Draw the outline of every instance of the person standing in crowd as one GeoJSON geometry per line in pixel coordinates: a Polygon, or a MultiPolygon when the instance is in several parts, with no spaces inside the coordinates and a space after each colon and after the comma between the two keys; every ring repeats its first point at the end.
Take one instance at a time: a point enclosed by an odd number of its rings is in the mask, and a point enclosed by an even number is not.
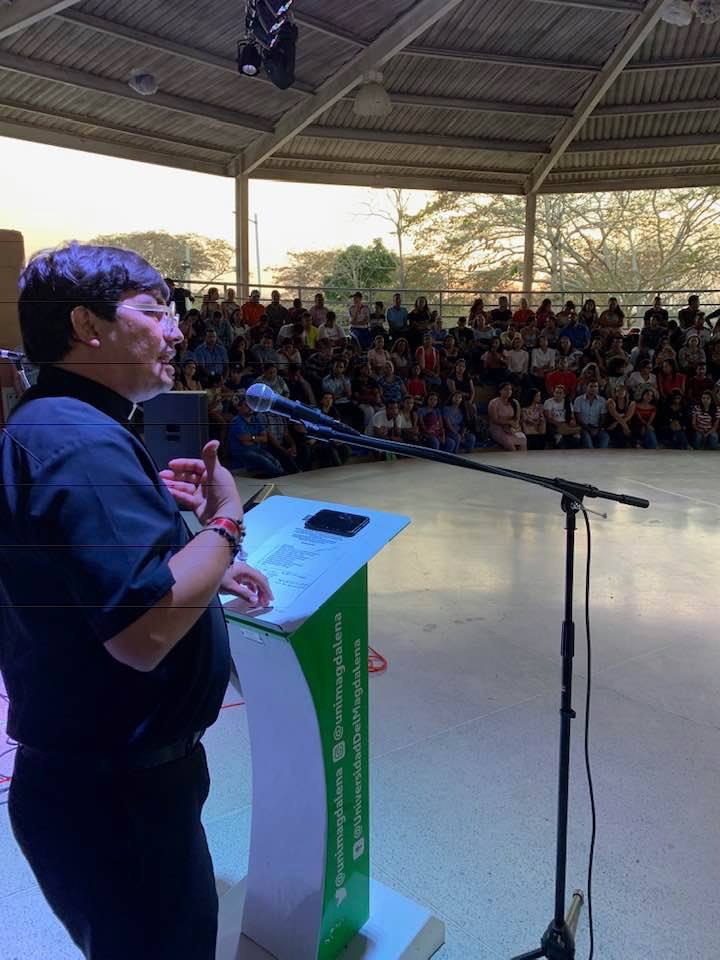
{"type": "Polygon", "coordinates": [[[165,283],[169,290],[170,294],[170,298],[175,304],[177,314],[180,320],[184,319],[188,310],[187,305],[187,300],[194,304],[194,298],[190,290],[183,287],[178,287],[174,279],[169,278],[165,278],[165,283]]]}
{"type": "Polygon", "coordinates": [[[408,312],[406,308],[402,306],[402,299],[400,294],[396,293],[393,298],[393,305],[387,309],[386,317],[391,338],[399,336],[406,332],[408,324],[408,312]]]}
{"type": "Polygon", "coordinates": [[[265,314],[268,323],[275,334],[284,326],[290,322],[290,315],[288,309],[281,304],[280,293],[277,289],[271,292],[271,301],[265,308],[265,314]]]}
{"type": "Polygon", "coordinates": [[[314,303],[309,312],[313,324],[317,327],[324,325],[327,317],[327,309],[325,305],[324,295],[321,291],[314,296],[314,303]]]}
{"type": "Polygon", "coordinates": [[[349,309],[349,313],[350,333],[358,342],[363,349],[367,349],[370,344],[370,315],[368,307],[363,301],[363,292],[357,291],[353,296],[351,305],[349,309]]]}
{"type": "Polygon", "coordinates": [[[264,305],[260,303],[260,291],[256,289],[251,291],[249,299],[242,305],[241,312],[242,323],[249,329],[258,325],[265,314],[265,309],[264,305]]]}
{"type": "Polygon", "coordinates": [[[173,372],[170,360],[180,334],[166,285],[156,270],[130,250],[75,244],[33,256],[20,277],[19,313],[25,353],[40,369],[38,383],[21,397],[0,438],[0,523],[4,532],[0,555],[0,663],[10,702],[8,734],[19,742],[7,806],[13,833],[51,907],[87,960],[208,960],[215,955],[218,904],[213,867],[200,817],[210,782],[201,736],[218,716],[230,674],[228,635],[217,590],[235,593],[249,603],[268,603],[273,598],[265,577],[235,559],[242,537],[242,502],[230,472],[218,463],[216,441],[204,446],[201,459],[176,459],[161,471],[128,426],[134,406],[172,389],[173,372]],[[192,538],[177,506],[193,511],[204,528],[192,538]]]}
{"type": "Polygon", "coordinates": [[[651,320],[655,319],[655,323],[658,328],[667,328],[669,320],[669,315],[667,310],[663,307],[661,295],[657,295],[654,299],[653,306],[646,311],[644,315],[644,320],[645,326],[650,326],[651,320]]]}

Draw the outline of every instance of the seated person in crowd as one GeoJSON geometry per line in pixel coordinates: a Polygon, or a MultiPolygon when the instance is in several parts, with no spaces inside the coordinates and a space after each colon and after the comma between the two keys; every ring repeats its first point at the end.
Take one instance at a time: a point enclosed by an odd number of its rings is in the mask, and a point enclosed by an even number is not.
{"type": "Polygon", "coordinates": [[[700,317],[704,323],[706,318],[700,308],[700,301],[698,295],[691,295],[688,299],[688,306],[680,310],[678,314],[678,322],[681,329],[686,330],[693,326],[697,318],[700,317]]]}
{"type": "Polygon", "coordinates": [[[667,398],[660,401],[657,420],[657,430],[661,441],[664,445],[673,449],[687,450],[689,448],[690,422],[684,397],[679,391],[675,391],[667,398]]]}
{"type": "Polygon", "coordinates": [[[305,311],[303,307],[302,300],[296,297],[293,301],[292,307],[289,311],[289,315],[288,322],[293,323],[299,323],[302,315],[305,311]]]}
{"type": "Polygon", "coordinates": [[[556,315],[557,322],[559,328],[563,328],[563,334],[565,326],[572,320],[576,320],[577,314],[575,303],[571,300],[568,300],[560,311],[556,315]]]}
{"type": "Polygon", "coordinates": [[[659,325],[656,313],[648,310],[649,316],[646,314],[645,324],[641,331],[640,337],[639,348],[640,352],[652,356],[657,349],[663,335],[664,328],[659,325]]]}
{"type": "Polygon", "coordinates": [[[262,415],[254,413],[248,405],[244,391],[241,391],[237,398],[237,413],[230,423],[228,433],[229,465],[231,470],[243,469],[252,475],[264,478],[278,477],[284,474],[285,470],[279,459],[270,451],[270,443],[266,424],[260,420],[262,415]]]}
{"type": "Polygon", "coordinates": [[[454,368],[456,363],[461,357],[464,358],[465,354],[460,349],[453,335],[449,333],[443,344],[439,349],[440,365],[440,374],[441,378],[447,377],[454,368]]]}
{"type": "Polygon", "coordinates": [[[400,419],[402,439],[405,442],[419,445],[421,441],[418,413],[412,396],[406,394],[400,406],[400,419]]]}
{"type": "Polygon", "coordinates": [[[547,337],[541,333],[538,340],[538,346],[532,350],[531,357],[530,371],[533,378],[544,386],[546,376],[556,369],[557,351],[549,346],[547,337]]]}
{"type": "Polygon", "coordinates": [[[347,334],[337,321],[336,315],[334,311],[326,310],[324,323],[318,326],[318,339],[328,339],[336,346],[344,344],[347,338],[347,334]]]}
{"type": "Polygon", "coordinates": [[[271,388],[277,394],[284,397],[289,397],[289,390],[286,382],[283,377],[279,374],[277,365],[272,363],[264,365],[260,376],[256,378],[255,382],[264,384],[271,388]]]}
{"type": "Polygon", "coordinates": [[[608,337],[613,331],[620,330],[624,327],[625,317],[624,313],[616,297],[611,297],[608,302],[608,306],[601,314],[599,318],[599,326],[602,332],[608,337]]]}
{"type": "Polygon", "coordinates": [[[630,374],[627,379],[627,385],[631,395],[634,400],[639,401],[645,390],[650,389],[657,399],[659,393],[656,376],[652,373],[652,364],[650,360],[642,360],[638,365],[637,370],[630,374]]]}
{"type": "Polygon", "coordinates": [[[417,348],[415,352],[415,360],[420,365],[422,374],[428,383],[435,385],[440,383],[440,360],[437,348],[433,345],[432,336],[427,332],[423,337],[422,345],[417,348]]]}
{"type": "Polygon", "coordinates": [[[557,384],[554,388],[552,396],[547,399],[543,405],[549,432],[557,447],[570,448],[576,448],[581,445],[582,435],[582,428],[577,422],[572,401],[566,394],[563,384],[557,384]]]}
{"type": "Polygon", "coordinates": [[[285,378],[287,385],[289,398],[294,401],[302,403],[308,406],[316,406],[316,398],[312,387],[303,375],[302,368],[299,364],[290,363],[287,367],[285,378]]]}
{"type": "Polygon", "coordinates": [[[428,389],[426,381],[422,376],[419,364],[413,363],[410,369],[410,374],[406,382],[406,387],[408,395],[412,396],[416,402],[422,404],[426,400],[428,389]]]}
{"type": "Polygon", "coordinates": [[[531,393],[528,405],[522,408],[520,426],[527,438],[528,450],[540,450],[545,448],[547,427],[542,397],[542,392],[538,389],[534,389],[531,393]]]}
{"type": "Polygon", "coordinates": [[[206,331],[204,343],[197,347],[194,352],[195,358],[200,370],[200,379],[204,379],[213,374],[219,375],[224,378],[227,374],[229,359],[227,351],[223,345],[218,342],[217,332],[210,326],[206,331]]]}
{"type": "Polygon", "coordinates": [[[685,396],[687,401],[690,405],[694,406],[699,404],[703,394],[707,392],[713,394],[715,389],[715,385],[712,379],[708,376],[706,363],[703,360],[696,365],[694,375],[687,378],[686,383],[685,396]]]}
{"type": "Polygon", "coordinates": [[[305,310],[301,316],[302,330],[301,335],[304,346],[309,350],[315,350],[319,337],[319,328],[313,324],[311,314],[305,310]]]}
{"type": "Polygon", "coordinates": [[[521,298],[520,304],[520,308],[515,311],[512,316],[512,321],[518,330],[528,325],[535,317],[534,311],[529,306],[527,298],[521,298]]]}
{"type": "MultiPolygon", "coordinates": [[[[278,351],[279,360],[278,361],[278,367],[281,373],[287,369],[288,364],[293,363],[299,365],[303,365],[303,357],[299,345],[290,339],[285,339],[284,341],[280,341],[280,345],[278,351]]],[[[297,342],[301,343],[301,339],[297,342]]]]}
{"type": "Polygon", "coordinates": [[[607,401],[608,415],[607,429],[612,446],[622,448],[633,446],[634,440],[632,424],[637,404],[630,397],[624,383],[619,383],[615,386],[613,394],[607,401]]]}
{"type": "MultiPolygon", "coordinates": [[[[325,467],[344,466],[348,461],[351,454],[351,449],[347,444],[337,441],[326,443],[317,441],[313,438],[308,438],[307,442],[309,449],[312,466],[325,467]]],[[[335,420],[340,419],[338,411],[334,404],[332,394],[327,392],[321,395],[319,407],[321,412],[335,420]]]]}
{"type": "Polygon", "coordinates": [[[421,440],[423,444],[437,450],[449,452],[450,444],[446,436],[442,414],[438,407],[439,401],[439,394],[433,390],[428,394],[426,403],[418,412],[418,418],[421,440]]]}
{"type": "Polygon", "coordinates": [[[173,389],[183,391],[199,391],[203,389],[202,384],[197,375],[197,362],[192,358],[187,358],[177,369],[177,374],[174,382],[173,389]]]}
{"type": "Polygon", "coordinates": [[[635,414],[631,425],[635,441],[636,448],[657,449],[657,439],[654,426],[657,413],[656,396],[652,389],[648,388],[642,391],[640,399],[636,401],[635,414]]]}
{"type": "Polygon", "coordinates": [[[542,301],[540,306],[536,312],[536,323],[538,330],[542,331],[547,325],[550,320],[555,320],[555,315],[552,308],[552,302],[550,298],[544,298],[542,301]]]}
{"type": "Polygon", "coordinates": [[[306,359],[303,366],[307,378],[317,395],[321,394],[323,379],[330,374],[334,359],[333,345],[329,339],[325,338],[317,340],[317,350],[306,359]]]}
{"type": "Polygon", "coordinates": [[[271,333],[265,333],[261,338],[259,343],[253,346],[249,351],[249,359],[252,364],[256,366],[258,370],[262,370],[264,365],[270,363],[279,364],[283,363],[284,358],[276,351],[273,343],[273,339],[271,333]]]}
{"type": "Polygon", "coordinates": [[[658,379],[658,387],[660,395],[663,399],[669,397],[673,391],[678,391],[684,395],[686,387],[686,378],[685,374],[679,372],[676,364],[673,359],[667,359],[662,361],[660,372],[658,379]]]}
{"type": "Polygon", "coordinates": [[[521,411],[519,402],[512,397],[513,386],[509,381],[499,384],[499,395],[491,400],[488,406],[489,432],[492,439],[506,451],[527,451],[527,439],[521,428],[521,411]]]}
{"type": "Polygon", "coordinates": [[[430,329],[430,332],[434,345],[439,348],[443,345],[448,335],[448,331],[444,327],[442,318],[437,315],[434,319],[430,329]]]}
{"type": "Polygon", "coordinates": [[[352,387],[351,382],[346,372],[347,366],[345,359],[339,358],[333,361],[330,374],[322,379],[322,392],[332,394],[334,404],[338,412],[338,418],[355,429],[362,431],[364,423],[363,412],[352,401],[352,387]]]}
{"type": "Polygon", "coordinates": [[[692,408],[693,447],[697,450],[706,449],[717,450],[720,445],[718,434],[720,419],[713,395],[710,391],[705,391],[700,398],[700,402],[692,408]]]}
{"type": "Polygon", "coordinates": [[[442,411],[446,438],[450,446],[449,452],[453,453],[464,452],[470,452],[475,448],[476,436],[467,426],[463,407],[464,399],[462,393],[455,391],[450,395],[449,402],[443,407],[442,411]]]}
{"type": "Polygon", "coordinates": [[[393,401],[399,403],[403,399],[407,392],[404,381],[396,373],[393,364],[387,361],[384,371],[377,381],[379,387],[385,403],[393,401]]]}
{"type": "MultiPolygon", "coordinates": [[[[468,324],[468,319],[463,316],[458,318],[457,325],[449,330],[449,334],[453,336],[459,347],[468,347],[472,345],[475,339],[475,335],[473,330],[468,324]]],[[[491,329],[488,325],[487,329],[491,329]]]]}
{"type": "Polygon", "coordinates": [[[367,360],[371,376],[378,378],[384,374],[387,364],[391,362],[391,358],[390,354],[385,347],[385,339],[383,334],[379,334],[374,337],[372,346],[367,352],[367,360]]]}
{"type": "Polygon", "coordinates": [[[398,337],[393,344],[390,359],[393,364],[396,371],[403,379],[407,378],[411,366],[413,361],[410,353],[408,341],[403,337],[398,337]]]}
{"type": "Polygon", "coordinates": [[[372,424],[374,416],[384,405],[384,401],[376,379],[371,377],[369,368],[367,364],[361,364],[356,370],[352,382],[352,400],[362,413],[364,418],[363,432],[372,435],[372,424]]]}
{"type": "Polygon", "coordinates": [[[552,396],[557,385],[563,385],[565,395],[571,399],[575,396],[577,385],[577,375],[567,367],[567,358],[564,356],[557,356],[557,368],[553,371],[547,374],[545,378],[545,387],[548,394],[552,396]]]}
{"type": "Polygon", "coordinates": [[[400,420],[400,414],[399,403],[396,401],[387,401],[384,407],[375,414],[373,418],[373,435],[377,437],[393,440],[402,440],[402,423],[405,422],[400,420]]]}
{"type": "Polygon", "coordinates": [[[574,308],[562,330],[562,336],[568,338],[574,351],[584,351],[590,343],[591,339],[591,333],[590,328],[575,314],[574,308]]]}
{"type": "Polygon", "coordinates": [[[482,370],[481,379],[486,383],[493,384],[497,384],[504,380],[507,376],[507,362],[499,337],[494,337],[490,342],[489,348],[482,357],[482,370]]]}
{"type": "Polygon", "coordinates": [[[697,314],[692,325],[684,331],[684,335],[685,343],[688,343],[691,337],[695,336],[698,340],[702,348],[706,347],[713,335],[712,329],[705,323],[705,319],[703,314],[697,314]]]}
{"type": "Polygon", "coordinates": [[[599,393],[599,383],[595,380],[589,380],[584,395],[574,400],[573,407],[576,419],[582,430],[581,438],[583,447],[590,449],[606,449],[609,444],[609,436],[604,427],[607,415],[607,402],[599,393]]]}
{"type": "Polygon", "coordinates": [[[490,322],[493,327],[502,331],[506,329],[512,320],[512,312],[509,308],[508,296],[500,296],[498,300],[498,306],[490,311],[490,322]]]}

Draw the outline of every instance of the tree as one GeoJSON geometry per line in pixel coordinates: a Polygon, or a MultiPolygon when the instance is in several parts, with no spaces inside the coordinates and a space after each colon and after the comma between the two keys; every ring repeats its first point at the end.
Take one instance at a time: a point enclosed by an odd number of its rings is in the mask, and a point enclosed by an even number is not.
{"type": "Polygon", "coordinates": [[[397,268],[397,261],[394,255],[387,250],[380,239],[376,239],[370,246],[351,245],[338,253],[333,272],[326,276],[323,284],[324,288],[334,288],[338,291],[335,295],[335,299],[343,300],[348,298],[357,290],[373,290],[386,287],[394,276],[397,268]]]}
{"type": "Polygon", "coordinates": [[[341,252],[340,248],[335,250],[319,250],[295,251],[288,253],[288,263],[283,266],[273,268],[272,272],[275,285],[286,290],[304,287],[313,287],[322,288],[325,277],[333,273],[337,259],[341,252]]]}
{"type": "MultiPolygon", "coordinates": [[[[538,197],[535,252],[536,281],[554,291],[642,291],[650,296],[653,292],[715,285],[720,263],[720,188],[697,188],[682,190],[640,191],[594,194],[544,195],[538,197]]],[[[411,220],[418,248],[449,262],[460,276],[480,290],[521,282],[525,219],[524,199],[516,196],[440,193],[411,220]],[[495,278],[492,285],[483,281],[489,276],[495,278]]]]}
{"type": "Polygon", "coordinates": [[[97,236],[88,241],[93,244],[115,246],[136,251],[165,276],[183,279],[185,274],[183,264],[188,263],[192,280],[217,281],[234,268],[235,252],[231,244],[224,240],[195,234],[171,234],[165,231],[145,231],[97,236]]]}
{"type": "Polygon", "coordinates": [[[398,277],[398,286],[405,289],[407,280],[406,275],[405,250],[406,240],[411,219],[410,206],[410,195],[402,189],[391,188],[384,191],[384,197],[380,204],[365,202],[366,211],[363,216],[381,219],[391,224],[397,245],[398,277]]]}

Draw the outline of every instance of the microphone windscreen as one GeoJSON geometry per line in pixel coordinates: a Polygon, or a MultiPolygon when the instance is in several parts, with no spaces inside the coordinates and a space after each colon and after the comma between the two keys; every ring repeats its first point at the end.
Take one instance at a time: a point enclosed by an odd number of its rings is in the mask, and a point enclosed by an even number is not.
{"type": "Polygon", "coordinates": [[[276,395],[272,389],[266,384],[262,383],[255,383],[248,388],[246,392],[246,400],[251,409],[255,412],[266,412],[271,409],[274,400],[276,395]]]}

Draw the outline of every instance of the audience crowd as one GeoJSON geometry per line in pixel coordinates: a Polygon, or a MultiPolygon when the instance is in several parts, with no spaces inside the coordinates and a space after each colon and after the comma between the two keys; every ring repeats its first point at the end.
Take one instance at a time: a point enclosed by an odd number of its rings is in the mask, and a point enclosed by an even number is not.
{"type": "Polygon", "coordinates": [[[188,308],[189,291],[172,286],[184,339],[177,347],[175,390],[206,390],[210,436],[220,440],[223,462],[256,476],[273,476],[346,463],[353,451],[351,442],[326,444],[308,436],[304,428],[274,413],[254,413],[246,402],[246,389],[254,383],[266,383],[275,393],[314,407],[364,433],[450,452],[469,452],[481,446],[521,451],[551,448],[632,448],[715,449],[719,448],[720,328],[710,323],[720,312],[705,314],[696,295],[672,320],[658,295],[639,327],[629,328],[618,300],[611,298],[603,310],[590,298],[578,308],[571,300],[556,312],[547,298],[534,310],[524,298],[514,312],[503,295],[491,309],[478,297],[466,315],[447,325],[421,296],[408,310],[398,293],[387,310],[384,303],[366,304],[360,291],[341,315],[327,306],[321,292],[308,309],[298,298],[288,308],[275,290],[264,305],[257,290],[242,304],[229,289],[222,300],[217,288],[208,289],[199,307],[188,308]]]}

